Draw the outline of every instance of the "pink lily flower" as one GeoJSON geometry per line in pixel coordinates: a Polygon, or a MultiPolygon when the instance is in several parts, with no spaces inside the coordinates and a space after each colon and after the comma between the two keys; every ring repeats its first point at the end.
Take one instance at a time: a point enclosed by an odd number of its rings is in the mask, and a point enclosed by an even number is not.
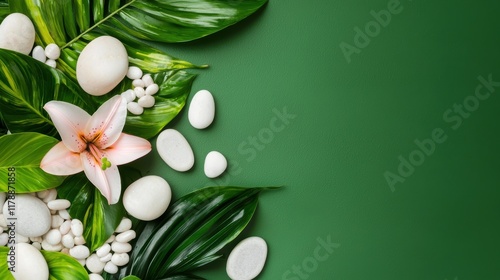
{"type": "Polygon", "coordinates": [[[139,137],[123,133],[122,132],[126,120],[127,110],[126,100],[118,95],[107,101],[91,116],[82,109],[70,103],[58,101],[51,101],[45,104],[44,108],[48,113],[60,135],[62,141],[55,145],[43,158],[40,165],[41,169],[48,173],[61,176],[74,174],[84,171],[89,181],[97,187],[110,204],[118,203],[121,192],[121,180],[117,166],[131,162],[147,154],[152,149],[149,141],[139,137]]]}

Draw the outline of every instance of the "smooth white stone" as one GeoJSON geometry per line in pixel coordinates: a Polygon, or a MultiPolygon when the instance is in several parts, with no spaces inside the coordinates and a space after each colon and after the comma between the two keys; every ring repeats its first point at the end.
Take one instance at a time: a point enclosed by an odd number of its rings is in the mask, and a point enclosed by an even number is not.
{"type": "MultiPolygon", "coordinates": [[[[51,217],[50,212],[45,203],[36,197],[26,194],[19,194],[15,196],[16,212],[15,212],[17,219],[15,230],[17,233],[27,237],[32,237],[41,236],[50,230],[51,224],[51,217]]],[[[3,212],[6,218],[8,218],[7,210],[9,201],[5,201],[3,208],[3,212]]]]}
{"type": "Polygon", "coordinates": [[[64,247],[70,249],[74,247],[75,246],[74,239],[71,235],[67,234],[62,237],[62,241],[61,242],[64,247]]]}
{"type": "Polygon", "coordinates": [[[32,51],[32,57],[37,60],[43,63],[45,63],[47,59],[46,55],[45,54],[45,50],[40,46],[36,46],[32,51]]]}
{"type": "Polygon", "coordinates": [[[129,261],[129,255],[126,253],[116,253],[112,255],[111,261],[112,263],[118,266],[122,266],[126,265],[129,261]]]}
{"type": "Polygon", "coordinates": [[[111,260],[113,254],[111,252],[106,255],[100,258],[101,261],[106,263],[107,262],[111,260]]]}
{"type": "Polygon", "coordinates": [[[253,279],[258,276],[264,267],[267,256],[267,244],[261,237],[249,237],[238,243],[228,256],[226,267],[226,271],[229,277],[233,280],[246,280],[253,279]]]}
{"type": "Polygon", "coordinates": [[[136,236],[136,232],[133,230],[129,230],[127,231],[126,231],[117,235],[116,237],[116,241],[118,242],[127,243],[134,239],[136,236]]]}
{"type": "Polygon", "coordinates": [[[69,252],[69,248],[63,248],[61,251],[61,253],[68,255],[70,255],[69,252]]]}
{"type": "Polygon", "coordinates": [[[22,280],[47,280],[49,277],[49,271],[47,263],[45,259],[39,250],[33,246],[25,243],[21,243],[16,245],[17,255],[16,268],[14,272],[11,272],[15,279],[22,280]]]}
{"type": "Polygon", "coordinates": [[[140,106],[137,102],[130,102],[127,104],[127,108],[129,112],[135,115],[140,115],[144,112],[144,108],[140,106]]]}
{"type": "Polygon", "coordinates": [[[88,257],[89,257],[90,253],[89,248],[83,245],[78,245],[70,249],[69,254],[70,252],[70,255],[77,259],[84,259],[88,257]]]}
{"type": "Polygon", "coordinates": [[[138,79],[142,79],[141,78],[143,74],[142,70],[138,67],[136,66],[131,66],[128,68],[127,77],[132,80],[138,79]]]}
{"type": "Polygon", "coordinates": [[[75,259],[83,266],[85,266],[86,262],[86,259],[75,259]]]}
{"type": "Polygon", "coordinates": [[[142,87],[135,87],[134,90],[134,92],[137,98],[143,98],[141,97],[145,96],[145,89],[142,87]]]}
{"type": "MultiPolygon", "coordinates": [[[[0,192],[0,205],[4,205],[6,198],[6,193],[2,192],[0,192]]],[[[3,207],[0,207],[0,214],[4,213],[3,212],[3,207]]]]}
{"type": "Polygon", "coordinates": [[[5,232],[4,232],[0,234],[0,246],[4,246],[7,245],[8,241],[8,234],[5,232]]]}
{"type": "Polygon", "coordinates": [[[149,108],[153,107],[155,103],[155,99],[153,96],[149,95],[145,95],[141,97],[140,97],[138,101],[138,103],[141,107],[145,108],[149,108]]]}
{"type": "Polygon", "coordinates": [[[111,247],[109,244],[104,244],[96,250],[96,252],[97,256],[101,258],[105,256],[109,253],[110,253],[111,247]]]}
{"type": "Polygon", "coordinates": [[[86,266],[90,272],[95,273],[102,273],[103,269],[104,269],[105,263],[101,262],[96,254],[92,254],[91,256],[86,259],[86,266]]]}
{"type": "Polygon", "coordinates": [[[111,235],[105,242],[106,243],[110,243],[114,241],[115,239],[115,235],[111,235]]]}
{"type": "Polygon", "coordinates": [[[81,221],[77,219],[73,219],[71,222],[71,230],[74,236],[77,237],[82,236],[83,234],[83,225],[81,221]]]}
{"type": "Polygon", "coordinates": [[[154,82],[150,74],[145,74],[142,78],[142,79],[144,83],[144,87],[147,87],[153,84],[154,84],[154,82]]]}
{"type": "Polygon", "coordinates": [[[57,195],[57,193],[56,189],[49,189],[47,195],[43,198],[43,202],[47,203],[56,199],[57,195]]]}
{"type": "Polygon", "coordinates": [[[60,231],[62,235],[66,235],[69,231],[70,233],[71,227],[71,223],[68,219],[67,221],[64,221],[59,228],[59,232],[60,231]]]}
{"type": "Polygon", "coordinates": [[[140,87],[138,88],[144,88],[145,86],[144,82],[143,80],[139,78],[140,79],[137,79],[133,80],[132,84],[134,88],[140,87]]]}
{"type": "Polygon", "coordinates": [[[104,267],[104,271],[111,274],[114,274],[118,272],[118,267],[110,261],[106,263],[104,267]]]}
{"type": "Polygon", "coordinates": [[[43,240],[44,239],[40,236],[36,237],[30,237],[29,239],[30,241],[35,242],[41,243],[43,240]]]}
{"type": "Polygon", "coordinates": [[[48,45],[47,45],[45,49],[45,56],[50,59],[55,60],[57,60],[60,56],[61,52],[60,48],[56,44],[52,43],[48,45]]]}
{"type": "Polygon", "coordinates": [[[193,150],[184,136],[176,130],[172,129],[166,129],[158,135],[156,144],[158,153],[165,163],[173,169],[182,172],[187,171],[193,167],[194,163],[194,157],[193,150]]]}
{"type": "Polygon", "coordinates": [[[0,214],[0,227],[5,228],[7,228],[7,221],[4,216],[4,214],[0,214]]]}
{"type": "Polygon", "coordinates": [[[19,13],[12,13],[5,18],[0,25],[0,48],[5,49],[16,51],[27,55],[30,53],[33,47],[35,39],[35,29],[33,24],[29,18],[23,14],[19,13]]]}
{"type": "Polygon", "coordinates": [[[56,214],[57,215],[52,215],[51,218],[51,228],[58,228],[63,224],[64,220],[64,219],[60,217],[60,216],[56,214]]]}
{"type": "Polygon", "coordinates": [[[194,96],[190,103],[188,114],[188,118],[191,125],[195,128],[199,129],[203,129],[209,126],[213,122],[215,115],[215,104],[214,99],[212,95],[209,91],[205,90],[199,90],[194,96]]]}
{"type": "Polygon", "coordinates": [[[154,84],[152,84],[148,86],[147,87],[145,91],[146,94],[148,95],[152,95],[156,94],[159,90],[159,88],[158,84],[152,83],[154,84]]]}
{"type": "Polygon", "coordinates": [[[63,219],[67,220],[71,219],[71,217],[68,211],[66,210],[60,210],[58,211],[59,217],[60,215],[63,219]]]}
{"type": "Polygon", "coordinates": [[[64,210],[70,207],[71,204],[69,200],[63,199],[55,199],[57,200],[49,201],[47,205],[49,209],[54,210],[64,210]]]}
{"type": "Polygon", "coordinates": [[[46,240],[43,240],[41,244],[43,250],[57,252],[61,251],[63,247],[62,244],[58,243],[59,244],[53,245],[49,244],[46,240]]]}
{"type": "Polygon", "coordinates": [[[82,245],[86,243],[84,238],[82,237],[84,236],[78,236],[74,237],[75,246],[76,245],[82,245]]]}
{"type": "MultiPolygon", "coordinates": [[[[125,191],[123,197],[123,204],[128,213],[139,220],[150,221],[160,217],[167,209],[171,199],[171,189],[167,181],[166,181],[161,177],[154,175],[150,175],[141,178],[129,185],[125,191]]],[[[118,235],[115,239],[118,240],[118,235]]]]}
{"type": "Polygon", "coordinates": [[[30,244],[38,250],[41,250],[42,249],[41,242],[34,242],[30,244]]]}
{"type": "Polygon", "coordinates": [[[56,61],[51,59],[47,59],[45,63],[47,65],[53,68],[56,68],[57,67],[57,63],[56,61]]]}
{"type": "Polygon", "coordinates": [[[35,194],[41,199],[43,199],[49,194],[50,190],[42,190],[44,191],[40,191],[35,194]]]}
{"type": "Polygon", "coordinates": [[[121,94],[123,98],[127,101],[127,103],[134,101],[136,97],[134,90],[130,89],[127,90],[121,94]]]}
{"type": "MultiPolygon", "coordinates": [[[[131,229],[132,227],[132,221],[128,218],[123,218],[120,222],[120,223],[117,227],[115,231],[115,232],[119,233],[127,231],[131,229]]],[[[114,241],[114,239],[110,241],[110,242],[114,241]]]]}
{"type": "Polygon", "coordinates": [[[17,234],[16,237],[16,241],[19,243],[28,243],[30,242],[29,238],[19,234],[17,234]]]}
{"type": "Polygon", "coordinates": [[[225,157],[220,152],[216,151],[212,151],[207,154],[207,155],[205,159],[204,167],[204,171],[205,175],[209,178],[215,178],[219,176],[226,170],[227,166],[227,161],[225,157]]]}
{"type": "Polygon", "coordinates": [[[93,274],[89,274],[89,280],[104,280],[104,278],[99,274],[91,273],[93,274]]]}
{"type": "Polygon", "coordinates": [[[126,253],[131,251],[132,249],[131,245],[129,243],[125,243],[114,241],[115,242],[111,243],[111,250],[115,253],[126,253]]]}
{"type": "Polygon", "coordinates": [[[61,235],[60,231],[56,229],[53,229],[46,233],[44,237],[48,244],[49,243],[51,245],[56,245],[61,242],[62,235],[61,235]]]}
{"type": "Polygon", "coordinates": [[[77,62],[76,73],[77,79],[83,90],[92,95],[96,96],[100,96],[109,92],[119,84],[127,74],[128,68],[128,54],[123,44],[116,38],[109,36],[101,36],[90,42],[81,52],[77,62]]]}

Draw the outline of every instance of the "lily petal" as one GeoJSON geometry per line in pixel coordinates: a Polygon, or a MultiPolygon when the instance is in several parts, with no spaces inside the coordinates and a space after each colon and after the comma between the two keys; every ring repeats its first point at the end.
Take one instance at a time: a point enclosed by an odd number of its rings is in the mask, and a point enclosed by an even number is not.
{"type": "Polygon", "coordinates": [[[139,137],[123,133],[122,133],[116,142],[105,150],[106,156],[111,163],[115,165],[119,165],[128,163],[142,157],[147,154],[151,151],[151,145],[149,141],[139,137]]]}
{"type": "Polygon", "coordinates": [[[75,174],[83,171],[82,163],[79,154],[69,150],[63,142],[60,142],[47,152],[40,164],[41,169],[50,174],[62,176],[75,174]]]}
{"type": "Polygon", "coordinates": [[[91,117],[87,112],[77,106],[66,102],[56,101],[50,101],[45,104],[44,109],[46,110],[60,135],[63,142],[69,150],[79,153],[86,148],[86,144],[83,140],[82,137],[87,123],[91,117]]]}
{"type": "Polygon", "coordinates": [[[113,97],[100,106],[96,112],[92,116],[86,126],[85,131],[86,139],[93,142],[99,149],[105,149],[110,146],[119,138],[125,124],[127,112],[127,107],[126,100],[120,95],[118,95],[113,97]]]}
{"type": "Polygon", "coordinates": [[[86,151],[80,154],[83,167],[85,173],[90,182],[96,186],[100,191],[103,196],[108,200],[108,204],[114,204],[118,202],[121,194],[121,180],[119,172],[117,166],[113,165],[105,170],[103,170],[99,164],[93,156],[86,151]]]}

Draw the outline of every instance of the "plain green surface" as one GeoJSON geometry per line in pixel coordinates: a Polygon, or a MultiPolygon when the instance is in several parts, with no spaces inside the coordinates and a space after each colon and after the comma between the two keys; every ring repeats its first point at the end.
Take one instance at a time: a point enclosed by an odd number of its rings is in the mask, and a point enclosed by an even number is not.
{"type": "MultiPolygon", "coordinates": [[[[285,185],[282,190],[264,193],[254,220],[242,237],[261,236],[269,243],[269,254],[265,269],[258,279],[399,279],[500,279],[500,192],[499,187],[500,87],[463,118],[453,112],[455,103],[473,105],[480,76],[500,82],[499,1],[400,1],[398,12],[370,41],[347,61],[340,46],[342,42],[355,46],[356,26],[362,29],[374,19],[370,11],[380,11],[398,3],[386,0],[344,1],[320,0],[311,1],[293,0],[284,1],[272,0],[262,11],[243,22],[222,32],[191,43],[166,46],[170,53],[195,63],[211,65],[209,69],[200,71],[192,92],[208,88],[216,98],[216,121],[206,130],[196,130],[189,125],[186,109],[169,126],[184,134],[194,149],[196,160],[194,168],[188,173],[176,173],[162,162],[156,151],[138,162],[147,173],[161,175],[170,182],[175,198],[206,185],[233,185],[252,186],[285,185]],[[442,129],[445,138],[404,181],[396,183],[392,192],[383,175],[387,171],[398,174],[399,155],[408,160],[410,153],[418,149],[415,140],[429,139],[435,129],[442,129]],[[221,151],[232,164],[224,176],[215,180],[207,179],[203,173],[204,156],[211,150],[221,151]],[[320,241],[335,243],[328,251],[319,248],[320,241]],[[277,112],[291,114],[285,122],[277,118],[277,112]],[[442,117],[450,108],[452,121],[442,117]],[[463,123],[453,130],[459,118],[463,123]]],[[[221,260],[197,273],[210,279],[228,279],[225,273],[225,261],[221,260]]],[[[480,94],[488,94],[487,88],[482,88],[480,94]]]]}

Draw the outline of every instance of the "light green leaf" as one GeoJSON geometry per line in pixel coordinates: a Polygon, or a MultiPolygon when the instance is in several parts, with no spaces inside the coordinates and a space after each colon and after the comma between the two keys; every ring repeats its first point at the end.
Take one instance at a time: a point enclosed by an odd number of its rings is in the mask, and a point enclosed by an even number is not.
{"type": "MultiPolygon", "coordinates": [[[[8,263],[5,261],[0,261],[0,279],[5,280],[15,280],[11,273],[8,269],[8,263]]],[[[0,260],[6,260],[7,258],[7,254],[9,250],[9,248],[4,246],[0,246],[0,260]]]]}
{"type": "Polygon", "coordinates": [[[17,193],[35,192],[56,187],[62,183],[65,177],[52,175],[47,173],[40,168],[40,162],[45,155],[54,145],[58,143],[57,139],[38,133],[26,132],[28,133],[18,133],[6,135],[0,137],[0,150],[2,154],[0,158],[0,193],[9,191],[8,182],[16,182],[11,185],[17,193]]]}
{"type": "Polygon", "coordinates": [[[62,253],[58,252],[51,252],[42,250],[41,252],[47,262],[49,269],[49,280],[66,280],[73,279],[84,280],[89,279],[89,275],[83,266],[77,261],[72,257],[62,253]]]}

